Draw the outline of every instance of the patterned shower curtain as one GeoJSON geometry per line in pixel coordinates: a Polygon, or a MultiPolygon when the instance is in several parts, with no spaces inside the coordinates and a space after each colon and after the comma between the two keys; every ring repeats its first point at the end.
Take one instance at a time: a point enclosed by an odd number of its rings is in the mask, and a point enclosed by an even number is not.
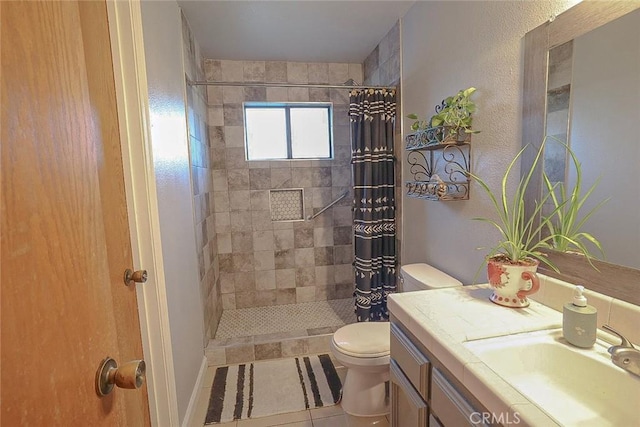
{"type": "Polygon", "coordinates": [[[354,194],[355,278],[355,310],[358,321],[376,321],[388,319],[387,295],[395,291],[396,283],[395,219],[394,130],[396,103],[395,91],[366,89],[368,90],[355,90],[350,93],[350,107],[349,111],[351,130],[352,163],[354,194]]]}

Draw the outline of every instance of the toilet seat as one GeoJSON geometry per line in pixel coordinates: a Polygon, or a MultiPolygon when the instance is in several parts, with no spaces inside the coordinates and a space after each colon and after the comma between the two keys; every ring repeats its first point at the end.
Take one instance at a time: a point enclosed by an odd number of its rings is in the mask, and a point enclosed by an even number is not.
{"type": "Polygon", "coordinates": [[[375,357],[362,357],[349,355],[344,353],[338,348],[336,346],[335,342],[332,341],[330,346],[335,358],[346,367],[350,368],[357,367],[363,369],[378,369],[378,367],[388,367],[390,363],[390,355],[375,357]]]}
{"type": "Polygon", "coordinates": [[[361,322],[343,326],[333,334],[332,344],[335,349],[344,355],[360,359],[371,359],[375,358],[388,359],[390,352],[390,322],[361,322]]]}

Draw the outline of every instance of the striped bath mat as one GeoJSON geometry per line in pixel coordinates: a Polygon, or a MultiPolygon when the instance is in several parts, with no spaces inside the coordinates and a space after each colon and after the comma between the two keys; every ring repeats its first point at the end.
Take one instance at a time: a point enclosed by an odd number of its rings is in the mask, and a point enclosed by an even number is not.
{"type": "Polygon", "coordinates": [[[216,369],[206,417],[205,424],[212,424],[240,419],[255,418],[337,404],[340,398],[341,382],[328,354],[262,361],[238,365],[220,367],[216,369]]]}

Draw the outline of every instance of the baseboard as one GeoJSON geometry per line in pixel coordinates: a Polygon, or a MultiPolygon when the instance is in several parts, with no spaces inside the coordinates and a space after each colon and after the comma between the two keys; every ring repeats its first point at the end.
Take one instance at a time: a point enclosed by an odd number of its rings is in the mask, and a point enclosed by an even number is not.
{"type": "Polygon", "coordinates": [[[198,400],[200,393],[202,390],[204,380],[206,375],[208,363],[206,357],[203,356],[199,373],[190,398],[189,402],[182,425],[182,427],[188,427],[194,425],[192,422],[192,418],[193,418],[197,409],[198,400]]]}

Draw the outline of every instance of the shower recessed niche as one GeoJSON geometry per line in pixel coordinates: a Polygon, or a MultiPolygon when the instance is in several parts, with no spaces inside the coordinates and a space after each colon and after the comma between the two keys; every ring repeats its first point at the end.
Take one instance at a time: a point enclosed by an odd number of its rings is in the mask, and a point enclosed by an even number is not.
{"type": "Polygon", "coordinates": [[[269,191],[270,197],[270,205],[271,221],[304,221],[304,190],[301,188],[296,188],[294,189],[273,189],[269,191]]]}

